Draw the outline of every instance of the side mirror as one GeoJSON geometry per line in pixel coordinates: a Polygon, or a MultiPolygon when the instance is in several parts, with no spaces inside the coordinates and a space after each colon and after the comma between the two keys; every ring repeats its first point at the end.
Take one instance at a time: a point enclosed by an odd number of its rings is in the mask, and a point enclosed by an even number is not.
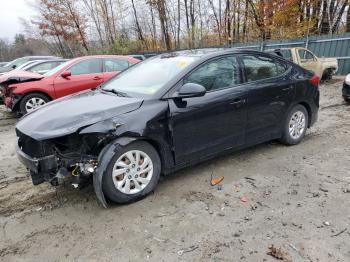
{"type": "Polygon", "coordinates": [[[12,69],[14,69],[18,66],[14,65],[13,64],[12,69]]]}
{"type": "Polygon", "coordinates": [[[67,78],[71,76],[71,72],[67,71],[66,71],[62,73],[61,76],[62,77],[67,79],[67,78]]]}
{"type": "Polygon", "coordinates": [[[182,98],[200,97],[205,95],[206,91],[205,87],[199,84],[193,83],[187,83],[183,85],[178,92],[177,97],[182,98]]]}

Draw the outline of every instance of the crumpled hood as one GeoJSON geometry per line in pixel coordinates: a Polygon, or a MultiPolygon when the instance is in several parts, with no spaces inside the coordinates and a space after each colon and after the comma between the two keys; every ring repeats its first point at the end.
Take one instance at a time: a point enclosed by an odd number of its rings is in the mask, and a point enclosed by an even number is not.
{"type": "Polygon", "coordinates": [[[30,81],[40,80],[45,77],[44,76],[36,73],[24,71],[16,70],[11,70],[13,71],[4,74],[0,76],[0,84],[13,83],[27,82],[30,81]]]}
{"type": "Polygon", "coordinates": [[[35,111],[24,116],[18,123],[16,127],[19,131],[37,140],[44,140],[52,138],[59,137],[76,132],[79,128],[91,125],[104,120],[126,113],[136,110],[141,106],[143,100],[139,98],[120,97],[112,93],[108,93],[98,90],[93,91],[87,91],[79,93],[56,100],[47,104],[35,111]]]}

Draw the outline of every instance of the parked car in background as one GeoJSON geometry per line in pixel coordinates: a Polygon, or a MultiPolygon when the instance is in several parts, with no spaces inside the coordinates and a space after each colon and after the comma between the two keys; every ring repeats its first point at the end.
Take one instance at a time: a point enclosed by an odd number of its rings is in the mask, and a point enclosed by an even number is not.
{"type": "Polygon", "coordinates": [[[133,55],[127,55],[129,56],[139,60],[142,61],[146,59],[147,58],[143,55],[135,54],[137,55],[133,54],[135,55],[131,54],[133,55]]]}
{"type": "Polygon", "coordinates": [[[7,64],[9,63],[7,62],[0,62],[0,67],[2,67],[6,65],[7,64]]]}
{"type": "Polygon", "coordinates": [[[293,62],[308,70],[314,72],[320,79],[325,80],[331,79],[333,74],[337,73],[338,67],[338,62],[336,58],[320,58],[313,54],[310,50],[300,47],[294,48],[285,48],[270,50],[266,50],[266,52],[273,53],[293,62]]]}
{"type": "Polygon", "coordinates": [[[285,144],[292,145],[300,143],[305,136],[307,128],[311,127],[317,119],[319,104],[319,78],[314,74],[293,63],[279,57],[256,51],[238,50],[215,50],[211,49],[170,53],[151,58],[130,68],[104,84],[99,88],[54,101],[25,116],[15,127],[18,139],[17,152],[20,160],[29,169],[34,185],[47,181],[57,186],[64,176],[75,178],[75,185],[92,179],[96,194],[103,206],[107,206],[106,199],[120,203],[127,203],[139,200],[154,190],[159,180],[161,174],[168,174],[182,168],[208,159],[231,150],[236,150],[274,139],[278,139],[285,144]]]}
{"type": "Polygon", "coordinates": [[[50,60],[38,60],[30,61],[22,65],[15,69],[17,71],[25,71],[32,72],[36,73],[43,74],[68,61],[68,59],[54,59],[50,60]]]}
{"type": "Polygon", "coordinates": [[[139,60],[125,56],[86,56],[84,57],[76,58],[66,62],[48,72],[43,75],[36,73],[21,71],[12,71],[0,77],[0,84],[2,88],[2,93],[4,104],[14,112],[19,112],[23,114],[30,112],[52,100],[84,90],[94,88],[118,74],[118,73],[139,62],[139,60]]]}
{"type": "Polygon", "coordinates": [[[346,102],[350,102],[350,74],[348,74],[345,79],[344,83],[343,84],[342,95],[344,99],[346,102]]]}
{"type": "Polygon", "coordinates": [[[59,59],[59,57],[51,56],[25,56],[27,57],[22,57],[14,60],[8,63],[2,67],[0,67],[0,75],[13,70],[25,63],[29,61],[38,60],[46,60],[55,59],[59,59]]]}

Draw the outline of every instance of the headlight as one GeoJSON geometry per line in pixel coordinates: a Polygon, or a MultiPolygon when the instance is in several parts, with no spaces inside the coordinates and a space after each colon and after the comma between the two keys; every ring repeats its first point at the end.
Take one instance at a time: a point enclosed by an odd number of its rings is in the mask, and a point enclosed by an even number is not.
{"type": "Polygon", "coordinates": [[[345,79],[345,83],[349,85],[350,85],[350,74],[348,74],[345,79]]]}

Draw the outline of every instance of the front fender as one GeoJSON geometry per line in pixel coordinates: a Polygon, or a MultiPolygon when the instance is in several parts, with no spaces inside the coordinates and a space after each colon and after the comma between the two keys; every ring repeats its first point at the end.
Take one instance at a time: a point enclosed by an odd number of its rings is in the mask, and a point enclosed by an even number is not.
{"type": "Polygon", "coordinates": [[[105,208],[109,208],[103,192],[102,185],[103,177],[105,174],[107,170],[108,165],[115,154],[123,147],[132,142],[136,140],[136,138],[128,137],[120,137],[122,138],[118,138],[103,148],[98,157],[98,163],[99,163],[93,176],[93,184],[96,196],[101,205],[105,208]]]}

